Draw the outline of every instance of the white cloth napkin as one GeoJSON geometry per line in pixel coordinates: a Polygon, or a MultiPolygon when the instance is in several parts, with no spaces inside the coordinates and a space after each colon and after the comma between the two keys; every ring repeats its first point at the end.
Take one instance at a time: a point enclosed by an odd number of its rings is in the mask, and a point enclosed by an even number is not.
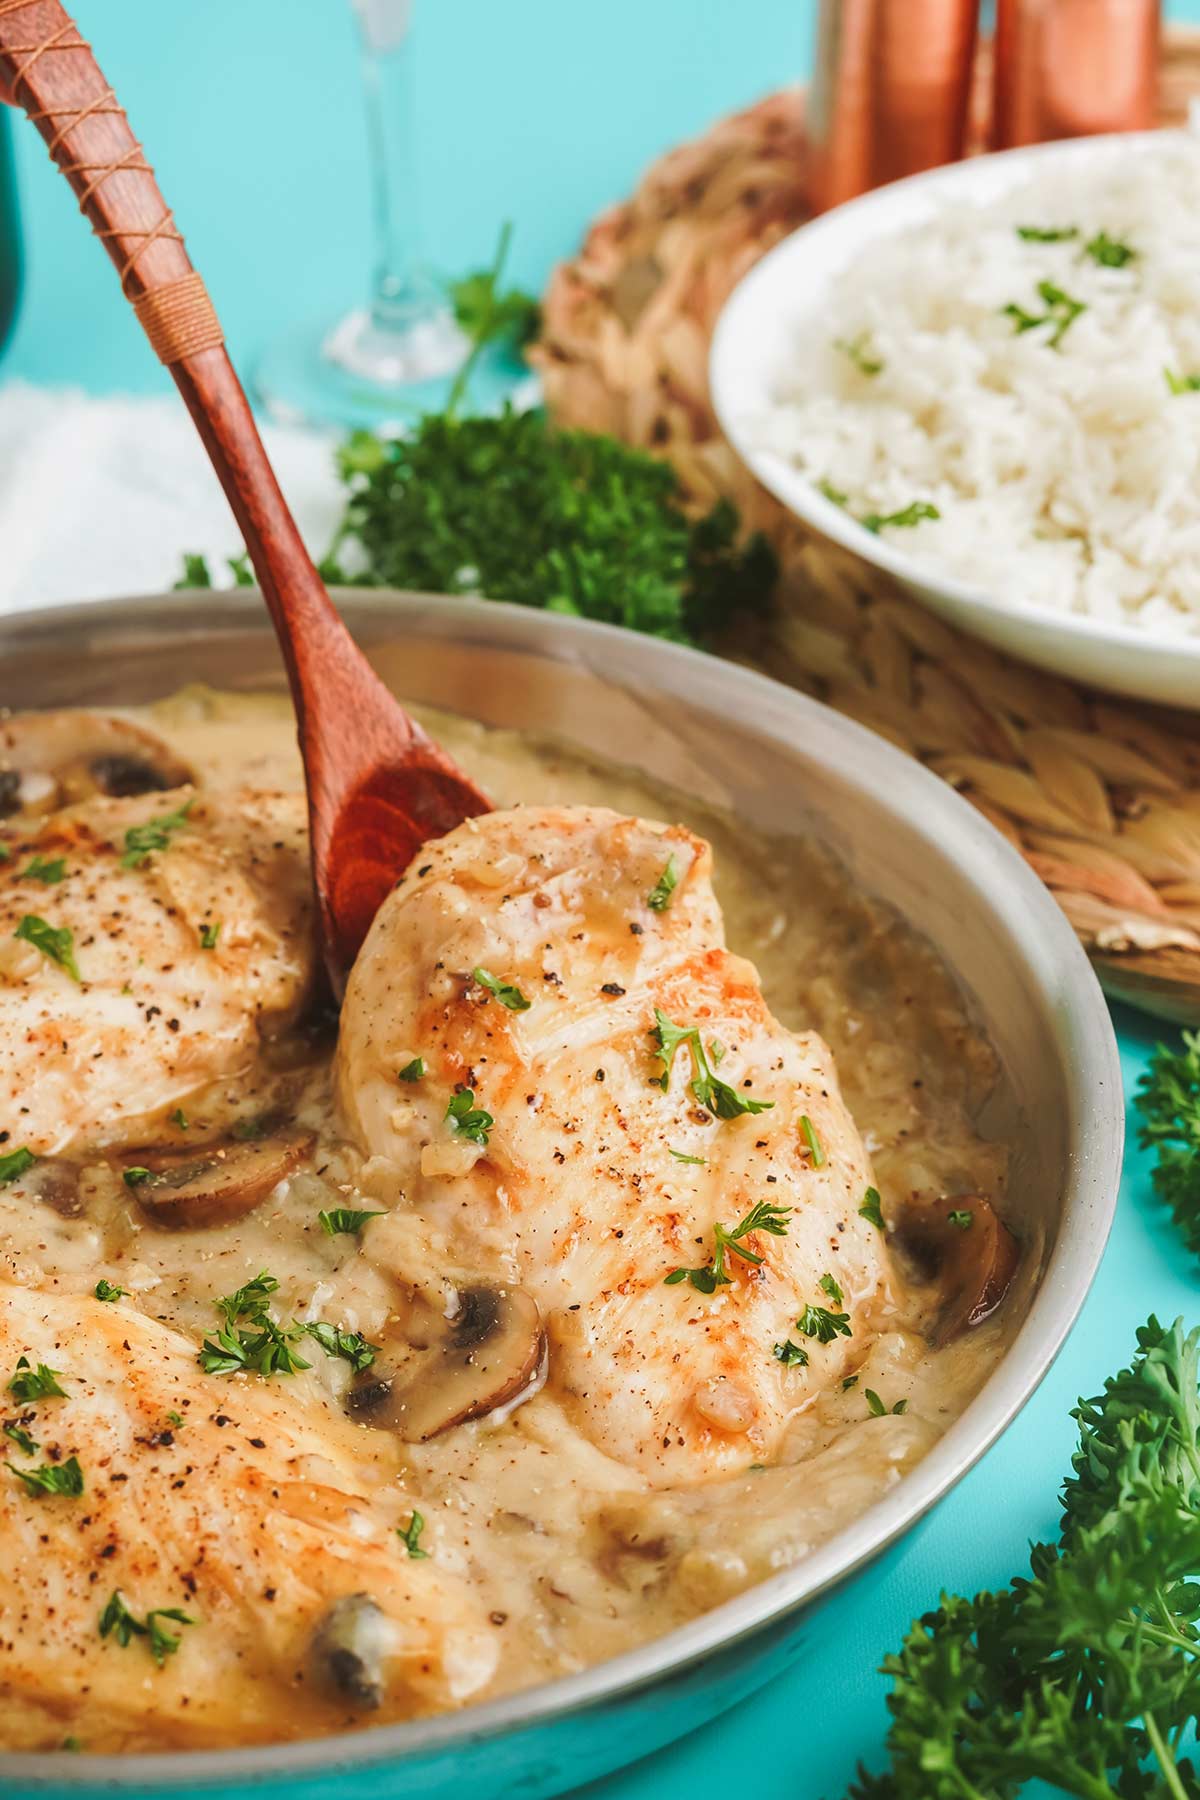
{"type": "MultiPolygon", "coordinates": [[[[76,390],[48,390],[13,381],[0,389],[0,613],[68,600],[95,599],[169,589],[180,576],[184,551],[205,552],[217,585],[229,584],[224,558],[242,548],[238,531],[181,401],[170,396],[94,398],[76,390]]],[[[307,431],[268,425],[262,430],[279,479],[310,549],[318,556],[327,548],[342,506],[342,491],[334,470],[332,440],[307,431]]]]}

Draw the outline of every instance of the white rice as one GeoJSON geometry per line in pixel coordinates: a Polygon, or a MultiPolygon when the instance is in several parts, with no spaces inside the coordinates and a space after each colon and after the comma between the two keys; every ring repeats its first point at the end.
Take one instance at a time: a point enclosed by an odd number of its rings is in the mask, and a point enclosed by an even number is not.
{"type": "Polygon", "coordinates": [[[1159,636],[1200,637],[1200,392],[1172,393],[1165,374],[1200,377],[1200,144],[1172,138],[1147,153],[1099,151],[1082,166],[1048,173],[996,203],[946,208],[935,221],[882,242],[839,277],[824,315],[831,323],[807,335],[776,387],[777,406],[753,427],[759,444],[787,457],[807,477],[839,492],[854,515],[889,515],[924,500],[941,516],[880,533],[897,547],[1002,600],[1135,625],[1159,636]],[[1018,332],[1006,304],[1043,315],[1042,280],[1085,305],[1054,349],[1050,324],[1018,332]],[[1084,248],[1100,232],[1137,253],[1125,267],[1101,267],[1084,248]],[[1076,230],[1062,242],[1025,242],[1016,227],[1076,230]],[[835,339],[884,366],[864,374],[835,339]]]}

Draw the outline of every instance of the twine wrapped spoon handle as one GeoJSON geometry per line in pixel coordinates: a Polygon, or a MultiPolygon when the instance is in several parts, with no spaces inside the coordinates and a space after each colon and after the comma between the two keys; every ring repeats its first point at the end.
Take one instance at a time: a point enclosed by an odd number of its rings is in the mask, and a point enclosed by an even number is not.
{"type": "Polygon", "coordinates": [[[325,961],[337,988],[379,905],[422,842],[489,808],[489,800],[399,705],[368,664],[332,604],[284,500],[228,353],[216,312],[124,112],[75,23],[57,0],[0,0],[0,95],[29,114],[110,256],[149,342],[176,382],[236,518],[278,636],[293,696],[307,785],[312,859],[325,961]]]}

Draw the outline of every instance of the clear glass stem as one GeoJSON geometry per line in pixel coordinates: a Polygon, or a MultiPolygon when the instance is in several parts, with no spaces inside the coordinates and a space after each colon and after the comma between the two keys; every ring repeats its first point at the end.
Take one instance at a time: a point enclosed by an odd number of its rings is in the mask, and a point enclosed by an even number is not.
{"type": "Polygon", "coordinates": [[[382,330],[403,331],[441,305],[440,296],[419,269],[419,184],[413,113],[414,79],[413,65],[412,0],[354,0],[363,40],[363,68],[376,252],[371,309],[375,324],[382,330]]]}

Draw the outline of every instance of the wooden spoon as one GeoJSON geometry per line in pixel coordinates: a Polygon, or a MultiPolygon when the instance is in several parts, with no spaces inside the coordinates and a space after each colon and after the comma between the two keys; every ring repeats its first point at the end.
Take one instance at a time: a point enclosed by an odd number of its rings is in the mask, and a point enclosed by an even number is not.
{"type": "Polygon", "coordinates": [[[422,842],[489,808],[489,800],[405,711],[377,677],[342,622],[302,542],[267,457],[201,278],[196,274],[144,154],[83,37],[58,0],[0,0],[0,94],[29,113],[121,274],[122,286],[156,352],[174,377],[238,522],[279,639],[290,681],[307,781],[312,860],[325,960],[335,987],[339,987],[381,902],[422,842]]]}

